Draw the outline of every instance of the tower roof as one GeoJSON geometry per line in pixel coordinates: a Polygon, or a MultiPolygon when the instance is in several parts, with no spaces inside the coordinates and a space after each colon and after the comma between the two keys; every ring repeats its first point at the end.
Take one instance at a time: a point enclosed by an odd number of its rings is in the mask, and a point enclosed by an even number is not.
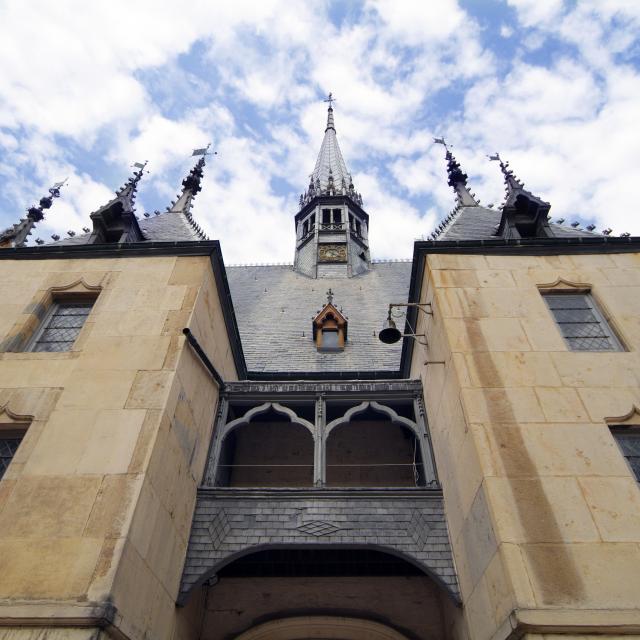
{"type": "Polygon", "coordinates": [[[323,140],[314,169],[311,175],[308,190],[301,197],[300,205],[304,205],[316,196],[323,195],[349,195],[358,205],[362,205],[362,196],[355,191],[351,175],[346,165],[339,146],[336,133],[332,103],[334,99],[330,93],[326,127],[323,140]]]}
{"type": "Polygon", "coordinates": [[[320,150],[312,175],[313,180],[315,184],[319,183],[322,191],[328,189],[330,177],[332,177],[335,188],[339,189],[344,181],[347,187],[351,181],[351,176],[342,155],[338,142],[334,122],[333,109],[330,105],[328,109],[327,125],[325,131],[324,138],[320,150]]]}

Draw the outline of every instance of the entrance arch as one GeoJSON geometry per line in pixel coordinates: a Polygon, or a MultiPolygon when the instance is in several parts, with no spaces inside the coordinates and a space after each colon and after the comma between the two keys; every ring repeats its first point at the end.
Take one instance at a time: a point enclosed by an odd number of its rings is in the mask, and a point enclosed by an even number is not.
{"type": "Polygon", "coordinates": [[[235,640],[305,640],[309,638],[317,640],[408,640],[406,636],[385,625],[364,619],[328,616],[302,616],[271,621],[257,626],[237,636],[235,640]]]}

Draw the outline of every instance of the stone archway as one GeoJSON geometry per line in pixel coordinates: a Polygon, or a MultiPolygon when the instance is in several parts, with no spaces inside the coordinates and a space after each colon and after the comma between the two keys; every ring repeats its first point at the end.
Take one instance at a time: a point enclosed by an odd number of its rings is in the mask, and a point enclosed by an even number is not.
{"type": "Polygon", "coordinates": [[[407,640],[407,637],[385,625],[368,620],[355,618],[327,616],[302,616],[271,621],[257,626],[237,636],[235,640],[385,640],[407,640]]]}

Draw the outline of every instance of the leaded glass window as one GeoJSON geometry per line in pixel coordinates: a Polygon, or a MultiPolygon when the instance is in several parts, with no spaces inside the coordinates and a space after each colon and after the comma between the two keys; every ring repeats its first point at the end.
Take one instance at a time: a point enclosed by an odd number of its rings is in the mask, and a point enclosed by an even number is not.
{"type": "Polygon", "coordinates": [[[14,456],[22,439],[22,436],[4,437],[0,431],[0,479],[1,479],[14,456]]]}
{"type": "Polygon", "coordinates": [[[623,350],[622,345],[600,311],[589,293],[553,293],[543,294],[543,296],[570,350],[579,351],[616,351],[623,350]]]}
{"type": "Polygon", "coordinates": [[[49,311],[40,328],[35,334],[30,350],[36,352],[59,352],[70,351],[82,328],[93,305],[93,301],[89,302],[62,302],[54,303],[49,311]]]}
{"type": "Polygon", "coordinates": [[[612,430],[614,437],[636,478],[640,482],[640,431],[624,428],[617,430],[612,430]]]}

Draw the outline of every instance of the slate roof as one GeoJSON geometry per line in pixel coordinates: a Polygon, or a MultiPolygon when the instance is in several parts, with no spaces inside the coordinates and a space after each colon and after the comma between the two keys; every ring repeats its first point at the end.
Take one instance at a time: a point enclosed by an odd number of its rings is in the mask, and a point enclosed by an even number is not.
{"type": "MultiPolygon", "coordinates": [[[[226,270],[248,370],[252,372],[334,372],[390,370],[397,371],[399,367],[402,343],[387,345],[379,341],[377,336],[387,315],[389,302],[407,302],[412,262],[378,262],[372,264],[370,271],[352,278],[341,277],[312,279],[294,271],[292,266],[227,266],[226,270]],[[327,302],[326,292],[330,288],[334,293],[334,304],[348,319],[348,340],[343,352],[317,352],[313,341],[312,320],[327,302]]],[[[404,314],[396,320],[398,328],[403,330],[405,321],[404,314]]]]}
{"type": "MultiPolygon", "coordinates": [[[[452,220],[444,230],[437,238],[438,241],[447,240],[480,240],[495,239],[502,213],[500,209],[491,209],[483,207],[460,207],[452,220]]],[[[581,229],[575,229],[571,227],[563,226],[550,222],[550,227],[555,237],[561,238],[576,237],[591,237],[600,235],[581,229]]]]}
{"type": "MultiPolygon", "coordinates": [[[[145,219],[144,217],[138,219],[138,223],[144,236],[145,240],[159,242],[192,241],[197,241],[203,239],[183,213],[165,212],[145,219]]],[[[68,237],[49,244],[64,245],[78,245],[87,244],[91,234],[82,234],[72,237],[68,237]]]]}

